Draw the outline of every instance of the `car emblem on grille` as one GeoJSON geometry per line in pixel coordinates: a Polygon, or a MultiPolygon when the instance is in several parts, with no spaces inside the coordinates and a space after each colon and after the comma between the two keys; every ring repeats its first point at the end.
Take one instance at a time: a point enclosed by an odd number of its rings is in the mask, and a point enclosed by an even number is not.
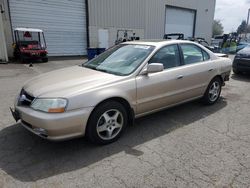
{"type": "Polygon", "coordinates": [[[30,100],[25,96],[27,95],[22,94],[19,99],[20,102],[29,101],[27,102],[32,102],[32,100],[30,100]]]}

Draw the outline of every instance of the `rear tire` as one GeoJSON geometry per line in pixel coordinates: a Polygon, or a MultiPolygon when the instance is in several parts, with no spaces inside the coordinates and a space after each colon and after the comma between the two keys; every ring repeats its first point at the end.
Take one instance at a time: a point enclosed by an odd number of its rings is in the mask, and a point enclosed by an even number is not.
{"type": "Polygon", "coordinates": [[[20,56],[15,50],[13,54],[13,58],[16,62],[19,58],[20,56]]]}
{"type": "Polygon", "coordinates": [[[23,55],[20,55],[20,62],[22,63],[26,63],[27,62],[27,58],[26,60],[23,55]]]}
{"type": "Polygon", "coordinates": [[[42,62],[46,63],[47,61],[48,63],[48,57],[44,58],[42,58],[42,62]]]}
{"type": "Polygon", "coordinates": [[[203,100],[204,104],[208,105],[212,105],[216,103],[220,97],[222,85],[222,82],[220,78],[219,77],[215,77],[209,84],[207,89],[203,97],[203,100]]]}
{"type": "Polygon", "coordinates": [[[89,119],[86,131],[87,137],[92,143],[103,145],[108,144],[114,142],[119,139],[123,132],[127,126],[128,122],[128,117],[127,112],[124,106],[121,104],[115,101],[108,101],[98,106],[92,113],[89,119]]]}

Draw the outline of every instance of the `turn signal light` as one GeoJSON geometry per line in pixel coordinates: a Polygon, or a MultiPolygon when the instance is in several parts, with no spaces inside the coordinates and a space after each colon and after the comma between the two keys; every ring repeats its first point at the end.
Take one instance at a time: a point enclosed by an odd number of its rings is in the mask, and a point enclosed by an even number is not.
{"type": "Polygon", "coordinates": [[[51,108],[47,111],[50,113],[61,113],[65,112],[65,108],[51,108]]]}

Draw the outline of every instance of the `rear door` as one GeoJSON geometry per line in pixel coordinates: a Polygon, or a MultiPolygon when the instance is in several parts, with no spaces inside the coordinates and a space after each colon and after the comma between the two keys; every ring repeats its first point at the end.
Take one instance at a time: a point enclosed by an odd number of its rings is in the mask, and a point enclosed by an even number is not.
{"type": "Polygon", "coordinates": [[[209,83],[215,74],[215,71],[213,61],[210,60],[210,55],[198,46],[194,44],[180,44],[181,52],[182,50],[184,66],[182,67],[183,75],[183,95],[185,99],[188,99],[201,96],[203,95],[209,83]]]}

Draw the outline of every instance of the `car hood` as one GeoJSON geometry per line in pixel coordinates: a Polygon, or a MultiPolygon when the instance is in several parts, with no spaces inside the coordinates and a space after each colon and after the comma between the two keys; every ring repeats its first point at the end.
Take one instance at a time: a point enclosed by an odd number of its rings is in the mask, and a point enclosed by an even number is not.
{"type": "Polygon", "coordinates": [[[246,47],[244,48],[237,53],[237,54],[244,55],[250,55],[250,47],[246,47]]]}
{"type": "Polygon", "coordinates": [[[26,92],[35,97],[65,97],[73,95],[80,92],[84,91],[115,82],[123,78],[122,77],[102,72],[89,69],[79,66],[72,67],[66,68],[46,73],[34,78],[26,83],[23,88],[26,92]]]}

